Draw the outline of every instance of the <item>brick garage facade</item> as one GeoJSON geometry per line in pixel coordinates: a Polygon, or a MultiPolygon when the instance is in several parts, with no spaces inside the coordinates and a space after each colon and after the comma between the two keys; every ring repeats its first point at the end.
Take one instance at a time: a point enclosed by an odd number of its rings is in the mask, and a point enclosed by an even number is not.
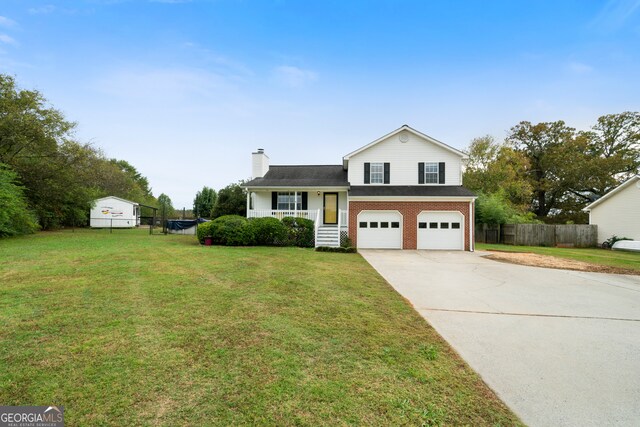
{"type": "Polygon", "coordinates": [[[372,201],[349,201],[349,236],[355,246],[357,246],[357,216],[362,211],[374,211],[379,210],[386,211],[395,210],[400,212],[403,217],[403,249],[417,249],[417,232],[418,228],[417,219],[418,214],[424,211],[457,211],[463,214],[465,226],[464,233],[464,249],[470,251],[469,230],[474,217],[469,218],[470,202],[394,202],[372,201]]]}

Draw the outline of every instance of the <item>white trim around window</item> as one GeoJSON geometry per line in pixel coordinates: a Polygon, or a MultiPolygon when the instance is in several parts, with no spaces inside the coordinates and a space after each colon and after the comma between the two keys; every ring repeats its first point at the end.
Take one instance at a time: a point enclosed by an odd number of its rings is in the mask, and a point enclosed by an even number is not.
{"type": "Polygon", "coordinates": [[[380,184],[384,183],[384,163],[380,162],[381,163],[370,163],[370,184],[380,184]]]}
{"type": "Polygon", "coordinates": [[[439,184],[439,162],[425,162],[424,164],[425,184],[439,184]]]}

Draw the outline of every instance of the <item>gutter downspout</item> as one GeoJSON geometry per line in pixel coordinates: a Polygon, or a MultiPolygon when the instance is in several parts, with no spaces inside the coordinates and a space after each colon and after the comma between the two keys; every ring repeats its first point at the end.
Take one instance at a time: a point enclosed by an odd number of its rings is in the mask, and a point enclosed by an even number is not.
{"type": "Polygon", "coordinates": [[[469,234],[470,252],[475,252],[474,231],[475,224],[474,211],[475,199],[472,199],[469,205],[469,211],[470,229],[469,234]]]}

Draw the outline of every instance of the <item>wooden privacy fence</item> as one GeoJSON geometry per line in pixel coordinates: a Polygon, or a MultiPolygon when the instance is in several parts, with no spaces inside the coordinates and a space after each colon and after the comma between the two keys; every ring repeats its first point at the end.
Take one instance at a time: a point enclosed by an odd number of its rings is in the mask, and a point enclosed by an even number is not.
{"type": "Polygon", "coordinates": [[[545,246],[590,247],[597,246],[597,225],[591,225],[561,224],[556,225],[538,224],[505,224],[501,226],[492,226],[484,224],[480,224],[476,226],[476,241],[484,243],[501,243],[511,245],[536,246],[545,246]]]}

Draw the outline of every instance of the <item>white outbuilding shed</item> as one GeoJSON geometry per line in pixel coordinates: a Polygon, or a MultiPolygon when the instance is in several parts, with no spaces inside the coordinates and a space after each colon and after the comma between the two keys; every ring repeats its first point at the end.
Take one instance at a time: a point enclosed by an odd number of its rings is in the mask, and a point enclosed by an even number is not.
{"type": "Polygon", "coordinates": [[[640,175],[636,175],[631,178],[602,197],[583,209],[589,213],[589,223],[598,225],[598,242],[601,243],[614,235],[629,238],[633,240],[640,240],[640,175]]]}
{"type": "Polygon", "coordinates": [[[90,215],[90,226],[93,228],[132,228],[140,225],[140,204],[114,196],[108,196],[94,201],[94,206],[91,210],[90,215]]]}

